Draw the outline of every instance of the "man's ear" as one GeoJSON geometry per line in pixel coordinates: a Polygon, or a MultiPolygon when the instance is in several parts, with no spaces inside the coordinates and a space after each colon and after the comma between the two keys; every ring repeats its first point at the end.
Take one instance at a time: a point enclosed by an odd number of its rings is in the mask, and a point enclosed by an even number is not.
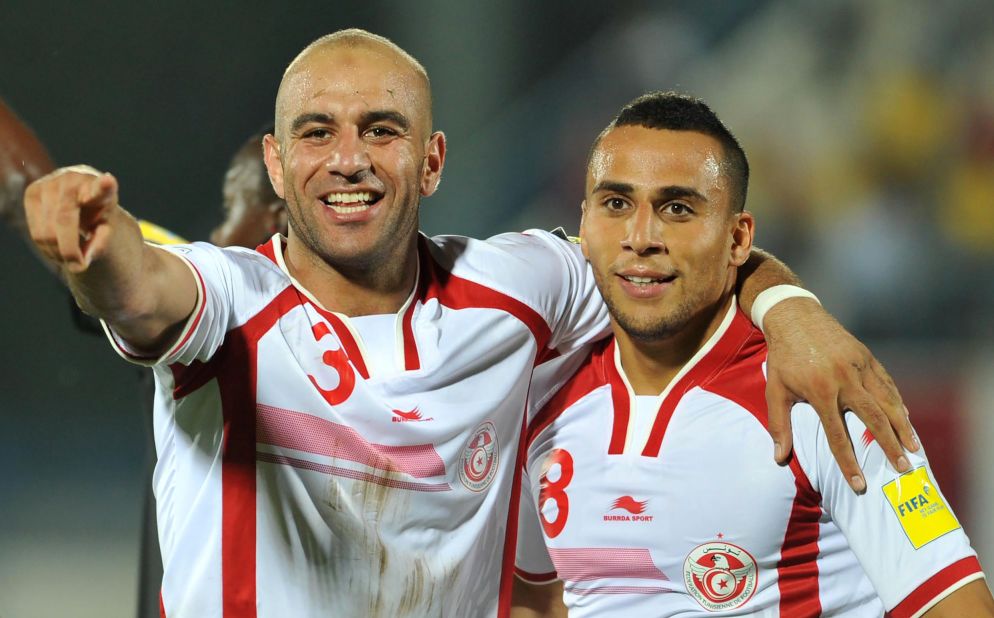
{"type": "Polygon", "coordinates": [[[285,199],[284,186],[284,181],[281,157],[280,147],[279,143],[272,134],[266,134],[263,139],[264,160],[269,178],[275,192],[280,198],[285,199]]]}
{"type": "Polygon", "coordinates": [[[753,245],[755,221],[753,215],[749,211],[744,211],[733,215],[735,219],[731,232],[731,240],[730,265],[737,267],[741,266],[745,263],[749,256],[753,245]]]}
{"type": "Polygon", "coordinates": [[[444,133],[436,131],[429,137],[422,169],[420,188],[421,196],[428,197],[435,192],[440,182],[446,154],[446,146],[444,133]]]}

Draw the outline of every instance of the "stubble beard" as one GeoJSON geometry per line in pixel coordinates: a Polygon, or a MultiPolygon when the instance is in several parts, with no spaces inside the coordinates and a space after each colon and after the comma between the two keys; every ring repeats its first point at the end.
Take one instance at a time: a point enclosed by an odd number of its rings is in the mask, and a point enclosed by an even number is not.
{"type": "Polygon", "coordinates": [[[646,317],[627,313],[619,307],[611,296],[605,296],[605,302],[615,323],[633,339],[649,343],[662,341],[670,338],[682,331],[692,319],[691,303],[686,300],[680,303],[672,310],[666,313],[652,314],[646,317]]]}

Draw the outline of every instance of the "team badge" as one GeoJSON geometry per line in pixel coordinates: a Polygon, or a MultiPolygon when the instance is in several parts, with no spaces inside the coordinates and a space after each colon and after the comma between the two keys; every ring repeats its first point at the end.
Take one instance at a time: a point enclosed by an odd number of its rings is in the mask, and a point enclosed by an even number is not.
{"type": "Polygon", "coordinates": [[[476,429],[462,455],[462,465],[459,473],[460,479],[467,488],[475,492],[480,492],[488,488],[492,482],[497,472],[499,459],[499,447],[496,429],[492,422],[486,421],[476,429]]]}
{"type": "Polygon", "coordinates": [[[939,493],[925,466],[921,466],[900,476],[882,487],[883,492],[911,543],[917,549],[947,533],[961,527],[939,493]]]}
{"type": "Polygon", "coordinates": [[[757,566],[755,560],[746,550],[733,544],[721,542],[710,542],[698,546],[689,553],[684,564],[684,572],[686,589],[706,610],[718,612],[737,608],[748,602],[757,589],[757,566]]]}

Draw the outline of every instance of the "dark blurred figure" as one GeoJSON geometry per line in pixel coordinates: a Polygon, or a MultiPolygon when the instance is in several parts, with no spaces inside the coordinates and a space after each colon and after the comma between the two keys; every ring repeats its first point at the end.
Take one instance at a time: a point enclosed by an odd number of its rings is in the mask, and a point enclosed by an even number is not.
{"type": "Polygon", "coordinates": [[[223,193],[224,221],[211,232],[210,241],[219,246],[239,246],[253,249],[267,240],[275,233],[287,234],[287,217],[284,201],[275,194],[269,179],[262,156],[262,141],[265,134],[274,132],[273,126],[269,125],[247,139],[232,159],[224,178],[223,193]]]}
{"type": "MultiPolygon", "coordinates": [[[[223,206],[224,220],[211,232],[210,241],[217,245],[253,248],[265,242],[275,233],[287,234],[287,219],[284,202],[273,192],[263,160],[262,139],[265,134],[274,132],[271,125],[247,139],[233,157],[223,182],[223,206]]],[[[55,166],[43,145],[27,125],[0,99],[0,220],[27,240],[23,198],[24,190],[28,184],[54,170],[55,166]]],[[[160,614],[159,592],[162,578],[162,564],[157,535],[155,508],[151,485],[147,485],[143,518],[137,612],[138,618],[158,618],[160,614]]],[[[149,454],[154,453],[151,431],[151,415],[154,389],[151,372],[141,370],[141,399],[149,429],[149,454]]],[[[172,233],[146,221],[140,221],[143,236],[147,241],[159,244],[169,244],[187,242],[172,233]]],[[[96,321],[80,312],[72,302],[74,323],[81,331],[102,335],[102,330],[96,321]]],[[[149,478],[154,468],[154,459],[151,455],[148,459],[147,471],[149,478]]],[[[45,263],[54,272],[55,268],[45,263]]]]}

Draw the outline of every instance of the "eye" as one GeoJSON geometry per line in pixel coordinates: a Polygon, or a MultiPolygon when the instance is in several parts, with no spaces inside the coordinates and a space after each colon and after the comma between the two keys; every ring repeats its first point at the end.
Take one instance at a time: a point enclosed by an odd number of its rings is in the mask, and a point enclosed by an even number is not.
{"type": "Polygon", "coordinates": [[[306,139],[324,139],[329,138],[331,134],[329,130],[325,128],[315,128],[307,131],[301,136],[306,139]]]}
{"type": "Polygon", "coordinates": [[[610,211],[618,211],[622,210],[628,206],[627,202],[623,199],[619,197],[608,197],[603,203],[606,208],[610,211]]]}
{"type": "Polygon", "coordinates": [[[670,202],[665,205],[663,211],[676,216],[686,216],[694,213],[689,205],[679,202],[670,202]]]}
{"type": "Polygon", "coordinates": [[[364,134],[366,136],[375,139],[381,139],[396,136],[398,133],[394,130],[385,126],[374,126],[367,129],[364,134]]]}

